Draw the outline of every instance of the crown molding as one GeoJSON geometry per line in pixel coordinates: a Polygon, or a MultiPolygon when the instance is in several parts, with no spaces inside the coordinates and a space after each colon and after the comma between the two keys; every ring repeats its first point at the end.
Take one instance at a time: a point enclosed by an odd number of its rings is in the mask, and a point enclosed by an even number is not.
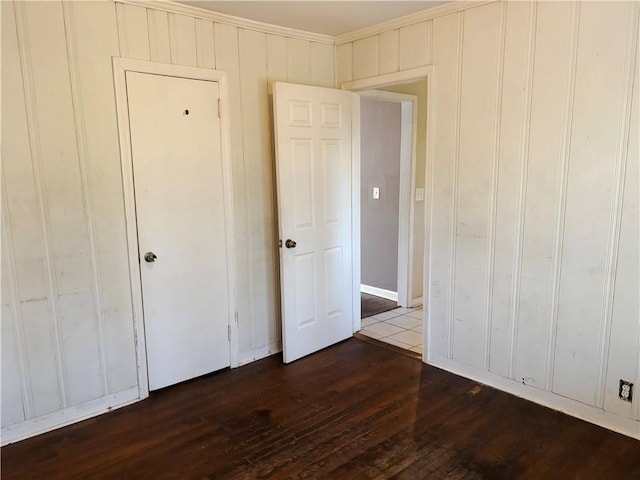
{"type": "Polygon", "coordinates": [[[465,10],[487,4],[493,3],[500,0],[488,0],[474,1],[458,0],[451,3],[427,9],[400,17],[368,27],[367,27],[334,37],[336,46],[382,33],[386,31],[397,29],[424,21],[429,20],[452,13],[465,10]]]}
{"type": "Polygon", "coordinates": [[[487,4],[494,3],[501,0],[457,0],[451,3],[427,9],[374,25],[336,36],[315,33],[267,23],[221,13],[169,0],[112,0],[116,3],[132,5],[209,20],[220,23],[257,31],[337,46],[382,33],[386,31],[397,29],[424,21],[487,4]]]}
{"type": "Polygon", "coordinates": [[[252,20],[216,12],[205,9],[168,0],[114,0],[115,3],[119,3],[144,7],[203,19],[210,20],[215,22],[257,31],[306,40],[332,45],[336,44],[334,36],[314,33],[252,20]]]}

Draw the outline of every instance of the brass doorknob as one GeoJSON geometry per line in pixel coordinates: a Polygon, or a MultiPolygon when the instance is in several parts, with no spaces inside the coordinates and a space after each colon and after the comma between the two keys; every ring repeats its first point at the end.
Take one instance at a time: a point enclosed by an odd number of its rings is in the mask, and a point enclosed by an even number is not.
{"type": "Polygon", "coordinates": [[[286,248],[295,248],[297,244],[296,242],[290,239],[287,239],[285,243],[286,248]]]}
{"type": "Polygon", "coordinates": [[[156,258],[157,260],[157,256],[155,253],[151,252],[147,252],[144,256],[144,260],[149,263],[155,262],[156,258]]]}

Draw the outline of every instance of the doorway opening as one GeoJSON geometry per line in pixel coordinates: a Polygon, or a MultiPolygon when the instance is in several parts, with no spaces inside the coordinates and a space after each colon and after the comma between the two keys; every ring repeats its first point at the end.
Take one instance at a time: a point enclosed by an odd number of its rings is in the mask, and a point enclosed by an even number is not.
{"type": "MultiPolygon", "coordinates": [[[[360,92],[423,80],[420,89],[423,96],[422,126],[415,120],[417,134],[422,135],[420,161],[421,171],[415,171],[413,176],[425,190],[418,193],[420,209],[414,208],[412,216],[415,232],[409,237],[423,253],[419,256],[414,254],[412,262],[398,263],[407,269],[411,266],[420,286],[420,298],[402,311],[397,312],[398,316],[413,312],[422,328],[422,345],[406,345],[415,348],[415,354],[428,358],[425,345],[428,311],[422,312],[422,287],[428,290],[428,239],[424,226],[429,224],[428,211],[423,204],[430,194],[431,186],[427,184],[433,156],[432,142],[425,141],[434,134],[427,129],[431,106],[433,65],[409,70],[343,83],[341,90],[279,82],[274,84],[274,134],[276,138],[277,187],[280,251],[283,338],[283,360],[288,363],[351,336],[361,330],[361,245],[360,216],[361,211],[360,138],[360,92]],[[318,228],[328,229],[326,233],[314,234],[318,228]],[[417,231],[422,233],[421,240],[415,239],[417,231]]],[[[408,190],[410,200],[416,195],[415,181],[408,190]]],[[[409,208],[415,207],[415,201],[409,200],[409,208]]]]}
{"type": "Polygon", "coordinates": [[[427,87],[426,78],[409,83],[387,86],[380,89],[360,92],[360,234],[361,268],[361,334],[418,354],[423,353],[423,314],[424,208],[426,141],[426,101],[427,87]]]}

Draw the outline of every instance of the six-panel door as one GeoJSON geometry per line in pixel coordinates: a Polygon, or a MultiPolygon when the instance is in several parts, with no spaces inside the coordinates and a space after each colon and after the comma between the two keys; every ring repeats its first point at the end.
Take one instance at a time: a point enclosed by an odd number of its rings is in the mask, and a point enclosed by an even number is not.
{"type": "Polygon", "coordinates": [[[281,261],[284,361],[289,362],[335,343],[351,336],[353,331],[352,306],[353,277],[352,272],[351,189],[351,109],[352,93],[345,91],[276,82],[274,89],[279,222],[282,242],[281,261]],[[285,242],[289,239],[295,241],[295,247],[288,248],[285,242]]]}

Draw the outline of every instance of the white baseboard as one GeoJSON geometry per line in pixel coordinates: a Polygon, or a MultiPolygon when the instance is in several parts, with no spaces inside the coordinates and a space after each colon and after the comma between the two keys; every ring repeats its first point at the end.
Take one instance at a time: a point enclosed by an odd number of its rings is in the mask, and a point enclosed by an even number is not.
{"type": "Polygon", "coordinates": [[[554,393],[523,384],[514,380],[500,376],[491,372],[457,362],[451,359],[433,353],[428,351],[426,363],[450,372],[476,381],[544,406],[567,414],[633,438],[640,440],[640,421],[618,415],[559,395],[554,393]]]}
{"type": "Polygon", "coordinates": [[[361,284],[360,292],[373,295],[387,299],[392,300],[398,302],[398,296],[397,292],[395,292],[379,288],[361,284]]]}
{"type": "Polygon", "coordinates": [[[2,446],[37,435],[111,411],[139,401],[139,392],[138,385],[119,392],[75,406],[29,419],[22,422],[2,427],[0,442],[2,446]]]}
{"type": "Polygon", "coordinates": [[[415,307],[421,305],[423,305],[423,298],[421,295],[420,297],[416,297],[410,300],[410,307],[415,307]]]}
{"type": "Polygon", "coordinates": [[[282,350],[281,344],[279,343],[273,343],[257,348],[239,353],[237,365],[231,366],[234,368],[256,361],[281,352],[282,350]]]}

